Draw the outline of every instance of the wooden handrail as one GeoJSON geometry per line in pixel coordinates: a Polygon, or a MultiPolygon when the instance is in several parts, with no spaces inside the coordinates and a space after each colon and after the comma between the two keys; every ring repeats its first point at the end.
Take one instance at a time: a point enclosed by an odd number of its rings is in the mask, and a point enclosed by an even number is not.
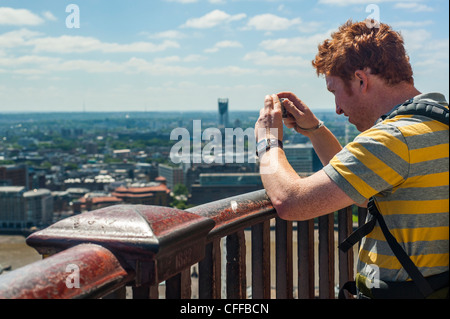
{"type": "MultiPolygon", "coordinates": [[[[47,258],[0,276],[0,298],[96,298],[104,296],[116,290],[115,296],[125,297],[125,286],[131,287],[133,298],[158,298],[158,284],[165,282],[166,298],[191,298],[191,267],[198,264],[198,298],[248,298],[247,282],[251,281],[251,298],[334,298],[335,251],[333,214],[318,218],[318,231],[319,247],[315,249],[314,220],[294,223],[279,219],[264,189],[201,205],[184,211],[167,207],[138,205],[120,205],[108,207],[67,218],[29,236],[26,242],[47,258]],[[80,275],[80,287],[66,286],[71,274],[66,271],[67,265],[75,265],[80,275]],[[251,263],[247,262],[244,230],[251,230],[251,263]],[[223,297],[221,274],[222,260],[226,265],[226,293],[223,297]],[[275,252],[271,248],[271,234],[275,232],[275,252]],[[293,251],[293,239],[297,240],[298,251],[293,251]],[[276,268],[275,278],[271,278],[272,268],[276,268]],[[319,259],[319,266],[314,261],[316,252],[319,259]],[[274,265],[271,261],[273,254],[277,255],[274,265]],[[251,278],[246,275],[251,268],[251,278]],[[294,261],[294,252],[299,258],[294,261]],[[293,238],[294,230],[298,237],[293,238]]],[[[353,251],[343,255],[339,253],[339,285],[353,276],[353,251]]],[[[344,237],[351,230],[352,220],[351,208],[338,211],[339,236],[344,237]]]]}
{"type": "Polygon", "coordinates": [[[86,298],[99,298],[117,289],[133,279],[134,274],[125,270],[117,258],[107,249],[98,245],[88,244],[80,244],[48,258],[32,263],[17,270],[8,273],[1,276],[0,285],[0,299],[63,299],[86,298]]]}
{"type": "Polygon", "coordinates": [[[209,242],[216,238],[220,238],[256,224],[276,217],[276,213],[264,189],[245,194],[224,199],[194,207],[185,211],[191,212],[204,217],[210,218],[215,221],[215,226],[209,233],[206,240],[209,242]]]}

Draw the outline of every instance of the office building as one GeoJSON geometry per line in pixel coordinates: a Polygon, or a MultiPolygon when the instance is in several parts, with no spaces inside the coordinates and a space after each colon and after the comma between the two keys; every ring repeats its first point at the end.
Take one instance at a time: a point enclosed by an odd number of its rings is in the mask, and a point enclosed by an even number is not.
{"type": "Polygon", "coordinates": [[[0,230],[17,231],[27,229],[34,226],[39,227],[45,227],[49,225],[53,222],[53,198],[50,191],[46,189],[38,189],[27,191],[24,186],[4,186],[0,188],[0,230]]]}
{"type": "Polygon", "coordinates": [[[22,229],[26,227],[25,208],[25,203],[23,195],[26,191],[25,186],[2,186],[0,189],[0,230],[18,230],[22,229]]]}
{"type": "Polygon", "coordinates": [[[297,173],[310,173],[315,172],[321,169],[322,165],[320,161],[311,144],[287,144],[284,146],[284,150],[286,157],[290,164],[297,173]]]}
{"type": "Polygon", "coordinates": [[[191,197],[188,204],[198,205],[234,196],[239,195],[258,190],[263,189],[261,178],[259,173],[230,173],[226,174],[220,173],[216,174],[200,174],[199,180],[199,184],[192,185],[191,190],[191,197]]]}
{"type": "Polygon", "coordinates": [[[174,189],[175,185],[180,184],[184,184],[184,173],[182,168],[180,167],[175,167],[163,164],[159,164],[158,167],[158,172],[159,176],[164,177],[166,180],[166,184],[169,189],[172,190],[174,189]]]}
{"type": "Polygon", "coordinates": [[[219,126],[226,127],[228,127],[228,107],[229,99],[227,98],[219,98],[218,100],[219,120],[219,126]]]}
{"type": "Polygon", "coordinates": [[[28,168],[24,163],[19,165],[6,165],[0,167],[0,185],[8,186],[24,186],[28,189],[30,186],[28,168]]]}
{"type": "Polygon", "coordinates": [[[53,223],[53,198],[50,190],[46,189],[35,189],[25,192],[23,195],[25,203],[26,226],[27,228],[33,226],[42,227],[46,227],[53,223]]]}

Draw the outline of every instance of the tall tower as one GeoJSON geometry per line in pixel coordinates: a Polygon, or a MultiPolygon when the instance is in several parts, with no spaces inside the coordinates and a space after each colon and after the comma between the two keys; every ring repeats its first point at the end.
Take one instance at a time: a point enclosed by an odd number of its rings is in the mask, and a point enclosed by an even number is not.
{"type": "Polygon", "coordinates": [[[228,102],[229,102],[228,98],[220,98],[218,99],[219,115],[219,125],[226,127],[228,126],[228,102]]]}

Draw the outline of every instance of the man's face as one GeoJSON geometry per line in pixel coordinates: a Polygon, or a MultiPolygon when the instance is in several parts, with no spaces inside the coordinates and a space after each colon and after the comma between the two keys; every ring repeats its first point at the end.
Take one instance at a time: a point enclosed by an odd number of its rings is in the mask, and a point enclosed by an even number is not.
{"type": "Polygon", "coordinates": [[[342,79],[336,76],[326,76],[327,89],[335,95],[336,113],[340,115],[343,114],[347,117],[349,122],[355,125],[358,130],[362,132],[373,126],[373,122],[368,115],[368,101],[364,101],[364,97],[359,89],[361,83],[356,79],[350,81],[350,87],[347,87],[342,79]]]}

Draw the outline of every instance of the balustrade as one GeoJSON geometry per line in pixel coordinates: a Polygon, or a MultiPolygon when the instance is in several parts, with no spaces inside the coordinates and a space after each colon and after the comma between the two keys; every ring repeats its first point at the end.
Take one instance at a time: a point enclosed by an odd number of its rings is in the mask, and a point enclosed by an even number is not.
{"type": "MultiPolygon", "coordinates": [[[[0,276],[0,298],[124,298],[129,297],[137,299],[158,298],[192,299],[192,287],[196,287],[199,299],[217,299],[221,298],[244,299],[335,298],[335,289],[354,276],[354,253],[351,249],[348,253],[337,252],[337,240],[341,241],[352,231],[352,207],[308,221],[291,222],[279,219],[264,190],[261,190],[209,203],[185,210],[156,206],[132,205],[117,205],[70,217],[32,234],[27,239],[27,243],[43,255],[44,259],[0,276]],[[190,277],[193,267],[198,271],[198,279],[190,277]],[[160,284],[165,283],[165,295],[160,294],[160,284]],[[74,265],[77,272],[67,271],[69,265],[74,265]],[[75,279],[79,280],[79,287],[69,283],[75,279]],[[247,249],[251,247],[251,256],[247,256],[247,249]]],[[[359,209],[360,220],[365,218],[365,209],[359,209]]]]}

